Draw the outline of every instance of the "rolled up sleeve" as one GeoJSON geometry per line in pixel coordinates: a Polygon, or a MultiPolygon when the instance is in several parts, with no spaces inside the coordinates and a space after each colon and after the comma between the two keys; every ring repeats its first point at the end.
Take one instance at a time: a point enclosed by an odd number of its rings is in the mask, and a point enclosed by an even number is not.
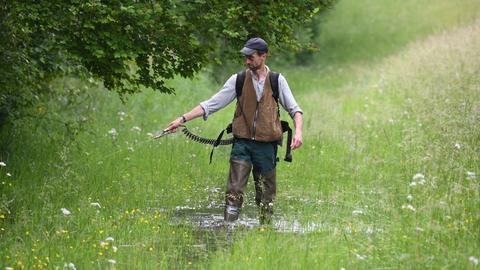
{"type": "Polygon", "coordinates": [[[229,78],[221,89],[214,95],[211,98],[200,103],[200,105],[204,111],[203,119],[206,121],[209,115],[214,113],[219,110],[225,107],[229,104],[234,100],[236,96],[235,87],[236,77],[236,73],[229,78]]]}
{"type": "Polygon", "coordinates": [[[282,74],[280,74],[279,79],[279,99],[280,103],[284,109],[288,112],[291,117],[293,118],[296,112],[304,113],[297,103],[285,78],[282,74]]]}

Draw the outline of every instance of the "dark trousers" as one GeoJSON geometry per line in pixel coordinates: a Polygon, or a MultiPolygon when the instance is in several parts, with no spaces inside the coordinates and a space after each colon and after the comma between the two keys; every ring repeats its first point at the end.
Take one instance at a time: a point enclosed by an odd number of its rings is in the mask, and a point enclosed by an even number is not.
{"type": "Polygon", "coordinates": [[[261,208],[261,212],[266,215],[271,215],[273,212],[273,202],[276,192],[276,165],[277,143],[261,142],[243,139],[237,139],[232,148],[230,160],[230,168],[226,193],[226,199],[225,220],[232,221],[237,219],[241,208],[243,204],[244,190],[247,184],[249,175],[253,167],[253,174],[255,182],[255,201],[261,208]]]}

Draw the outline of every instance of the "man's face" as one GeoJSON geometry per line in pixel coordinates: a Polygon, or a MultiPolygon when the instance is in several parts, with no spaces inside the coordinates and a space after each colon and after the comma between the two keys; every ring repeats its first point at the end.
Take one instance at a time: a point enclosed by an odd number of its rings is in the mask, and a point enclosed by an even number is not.
{"type": "Polygon", "coordinates": [[[249,56],[245,56],[245,63],[251,71],[256,71],[264,64],[266,57],[267,54],[265,53],[260,55],[256,52],[249,56]]]}

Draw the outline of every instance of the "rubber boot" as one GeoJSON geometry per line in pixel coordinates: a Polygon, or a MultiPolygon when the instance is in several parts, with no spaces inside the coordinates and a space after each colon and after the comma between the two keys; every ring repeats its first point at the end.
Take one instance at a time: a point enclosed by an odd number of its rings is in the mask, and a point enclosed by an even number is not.
{"type": "Polygon", "coordinates": [[[262,173],[262,177],[261,178],[263,187],[261,200],[260,207],[260,224],[270,224],[273,213],[273,203],[276,193],[276,168],[271,171],[266,173],[262,173]]]}
{"type": "Polygon", "coordinates": [[[255,202],[257,206],[260,206],[262,197],[263,182],[261,173],[259,168],[253,167],[253,168],[252,172],[254,181],[255,189],[255,202]]]}
{"type": "Polygon", "coordinates": [[[250,173],[252,166],[248,161],[238,160],[230,160],[230,168],[227,186],[226,195],[226,200],[224,216],[224,220],[228,222],[232,222],[238,219],[243,202],[244,189],[247,183],[248,177],[250,173]]]}

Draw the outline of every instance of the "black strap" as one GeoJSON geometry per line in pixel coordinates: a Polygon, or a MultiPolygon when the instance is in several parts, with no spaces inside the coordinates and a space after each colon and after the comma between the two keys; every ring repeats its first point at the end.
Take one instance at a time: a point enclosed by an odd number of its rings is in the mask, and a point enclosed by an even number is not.
{"type": "Polygon", "coordinates": [[[240,95],[241,96],[245,79],[246,75],[246,71],[244,70],[238,73],[237,74],[236,82],[235,87],[237,99],[240,95]]]}
{"type": "Polygon", "coordinates": [[[278,106],[279,92],[279,86],[278,81],[279,77],[279,73],[271,71],[269,76],[273,94],[272,94],[278,106]]]}
{"type": "Polygon", "coordinates": [[[210,155],[210,160],[209,164],[211,164],[213,156],[214,149],[219,145],[224,133],[227,130],[225,129],[223,130],[222,130],[218,137],[217,138],[217,139],[213,145],[210,155]]]}
{"type": "Polygon", "coordinates": [[[287,132],[287,141],[286,152],[285,156],[284,161],[288,162],[292,162],[291,146],[292,138],[292,130],[290,127],[288,122],[286,121],[281,121],[282,130],[283,132],[287,132]]]}
{"type": "MultiPolygon", "coordinates": [[[[271,71],[269,72],[270,86],[271,84],[273,94],[272,94],[274,98],[278,105],[279,93],[279,85],[278,81],[279,77],[279,73],[271,71]]],[[[237,98],[241,96],[246,75],[246,71],[244,70],[242,71],[237,73],[236,83],[235,84],[236,96],[237,98]]]]}

